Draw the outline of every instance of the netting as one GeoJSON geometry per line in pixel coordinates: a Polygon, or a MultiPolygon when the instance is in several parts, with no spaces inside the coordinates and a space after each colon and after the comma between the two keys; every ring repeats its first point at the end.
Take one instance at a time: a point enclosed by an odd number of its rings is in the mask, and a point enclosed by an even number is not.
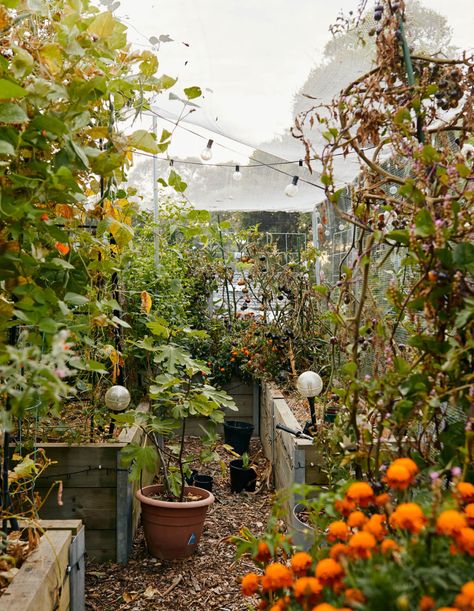
{"type": "MultiPolygon", "coordinates": [[[[197,208],[232,211],[271,210],[308,211],[324,199],[317,162],[312,173],[297,164],[304,155],[303,145],[290,134],[295,117],[317,103],[328,102],[353,80],[371,68],[374,54],[374,38],[368,35],[373,26],[371,1],[367,3],[367,16],[359,28],[333,38],[329,31],[341,8],[347,14],[358,7],[358,0],[341,0],[333,6],[302,0],[294,12],[288,3],[264,0],[249,11],[233,0],[228,0],[225,10],[212,1],[208,3],[191,3],[180,0],[167,7],[160,6],[159,21],[152,20],[153,6],[142,13],[132,8],[131,0],[123,0],[121,9],[126,23],[131,24],[131,34],[141,47],[149,44],[149,38],[166,28],[173,38],[191,43],[189,47],[176,42],[160,43],[160,62],[170,74],[176,69],[181,86],[200,84],[205,95],[183,107],[183,97],[160,95],[153,107],[160,135],[162,129],[174,130],[172,146],[158,163],[158,175],[169,176],[168,157],[174,160],[174,167],[188,185],[184,196],[197,208]],[[213,158],[205,164],[199,154],[209,138],[213,139],[213,158]],[[298,175],[298,192],[293,198],[285,195],[285,187],[298,175]],[[241,180],[237,183],[233,178],[237,163],[240,167],[241,180]]],[[[444,17],[431,9],[433,2],[408,2],[408,33],[412,44],[420,51],[451,53],[449,46],[451,33],[444,17]]],[[[145,195],[144,206],[152,207],[153,159],[137,156],[130,180],[145,195]]],[[[360,170],[354,155],[335,159],[335,175],[337,183],[342,186],[351,182],[360,170]]],[[[321,129],[315,126],[308,132],[316,150],[321,150],[325,142],[321,129]]],[[[455,42],[465,43],[468,25],[455,20],[455,42]]],[[[457,18],[456,5],[465,1],[459,0],[441,8],[449,18],[457,18]]],[[[151,127],[151,117],[145,117],[144,123],[151,127]]]]}

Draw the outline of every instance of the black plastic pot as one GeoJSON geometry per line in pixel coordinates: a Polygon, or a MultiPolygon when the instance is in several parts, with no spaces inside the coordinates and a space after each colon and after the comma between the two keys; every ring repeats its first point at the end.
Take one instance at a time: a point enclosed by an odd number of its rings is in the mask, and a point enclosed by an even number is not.
{"type": "Polygon", "coordinates": [[[187,485],[190,486],[194,485],[194,479],[198,474],[198,470],[194,469],[192,469],[191,473],[189,476],[185,476],[185,480],[187,485]]]}
{"type": "Polygon", "coordinates": [[[209,491],[212,492],[213,486],[213,477],[211,476],[198,473],[194,475],[194,483],[193,485],[199,488],[201,488],[209,491]]]}
{"type": "Polygon", "coordinates": [[[327,408],[324,415],[324,421],[329,423],[333,423],[335,420],[337,416],[338,410],[333,408],[327,408]]]}
{"type": "Polygon", "coordinates": [[[241,455],[248,452],[251,438],[254,428],[253,424],[237,421],[226,421],[224,424],[224,442],[229,445],[232,446],[237,454],[241,455]]]}
{"type": "Polygon", "coordinates": [[[255,491],[257,478],[257,472],[252,468],[243,468],[243,462],[241,459],[231,460],[229,465],[230,469],[230,476],[231,492],[240,492],[244,490],[250,492],[255,491]]]}

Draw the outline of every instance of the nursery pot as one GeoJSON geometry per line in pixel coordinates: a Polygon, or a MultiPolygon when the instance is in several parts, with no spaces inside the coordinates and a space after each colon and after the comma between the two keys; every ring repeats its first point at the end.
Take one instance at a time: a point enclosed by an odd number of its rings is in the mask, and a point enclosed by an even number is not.
{"type": "Polygon", "coordinates": [[[314,529],[309,525],[301,520],[299,516],[306,508],[303,504],[299,503],[294,506],[293,510],[291,532],[293,544],[303,550],[308,551],[314,543],[315,537],[314,529]]]}
{"type": "Polygon", "coordinates": [[[250,441],[254,428],[253,424],[237,421],[233,421],[229,420],[224,422],[224,442],[234,448],[235,452],[241,455],[248,452],[250,441]]]}
{"type": "Polygon", "coordinates": [[[324,415],[324,421],[330,423],[334,423],[335,420],[337,416],[338,411],[337,408],[327,408],[324,415]]]}
{"type": "Polygon", "coordinates": [[[230,474],[231,492],[240,492],[244,490],[251,492],[255,491],[256,486],[257,474],[253,468],[243,468],[243,462],[241,459],[231,460],[230,465],[230,474]]]}
{"type": "Polygon", "coordinates": [[[212,492],[213,484],[213,477],[211,476],[197,473],[194,477],[194,484],[196,487],[204,489],[209,491],[212,492]]]}
{"type": "Polygon", "coordinates": [[[184,558],[193,554],[200,540],[208,507],[215,501],[212,493],[201,488],[193,487],[185,487],[185,493],[191,493],[195,496],[200,497],[198,501],[178,502],[167,501],[150,498],[153,494],[160,494],[163,490],[163,485],[150,485],[136,491],[136,497],[141,503],[142,518],[148,551],[154,557],[167,560],[184,558]]]}

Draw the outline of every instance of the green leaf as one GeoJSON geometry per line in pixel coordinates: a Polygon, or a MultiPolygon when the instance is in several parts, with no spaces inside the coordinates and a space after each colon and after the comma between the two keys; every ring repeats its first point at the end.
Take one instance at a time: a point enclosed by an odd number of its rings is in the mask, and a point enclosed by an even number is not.
{"type": "Polygon", "coordinates": [[[425,144],[422,150],[422,159],[427,163],[431,163],[435,162],[439,160],[440,156],[438,152],[432,145],[428,144],[425,144]]]}
{"type": "Polygon", "coordinates": [[[178,80],[174,78],[167,75],[163,75],[157,79],[157,87],[160,89],[168,89],[172,87],[177,81],[178,80]]]}
{"type": "Polygon", "coordinates": [[[27,115],[21,106],[17,104],[8,102],[9,103],[0,103],[0,123],[14,124],[26,122],[28,119],[27,115]]]}
{"type": "Polygon", "coordinates": [[[184,92],[186,96],[189,100],[197,98],[201,96],[202,92],[201,88],[197,86],[193,86],[193,87],[186,88],[185,87],[184,92]]]}
{"type": "Polygon", "coordinates": [[[139,481],[142,470],[151,473],[155,473],[158,461],[158,456],[156,448],[153,446],[146,446],[142,447],[140,444],[131,443],[123,448],[120,453],[121,465],[128,467],[132,464],[132,468],[129,477],[130,481],[139,481]]]}
{"type": "Polygon", "coordinates": [[[95,17],[91,23],[88,28],[88,32],[98,37],[98,38],[105,39],[109,37],[113,34],[115,22],[113,17],[111,13],[107,11],[99,14],[95,17]]]}
{"type": "Polygon", "coordinates": [[[40,321],[39,326],[39,330],[44,332],[46,333],[53,334],[57,332],[58,328],[57,324],[56,323],[53,319],[49,318],[45,318],[40,321]]]}
{"type": "Polygon", "coordinates": [[[32,70],[34,66],[34,60],[32,56],[26,50],[21,47],[16,46],[12,44],[12,48],[14,53],[13,59],[11,65],[12,71],[16,78],[23,78],[27,76],[32,70]]]}
{"type": "Polygon", "coordinates": [[[137,149],[154,154],[157,154],[159,151],[154,135],[150,132],[146,130],[141,129],[134,132],[129,136],[129,145],[137,149]]]}
{"type": "Polygon", "coordinates": [[[15,154],[15,148],[8,142],[4,140],[0,140],[0,155],[11,155],[15,154]]]}
{"type": "Polygon", "coordinates": [[[173,170],[171,170],[168,179],[168,184],[175,189],[176,192],[181,193],[185,191],[187,187],[187,183],[185,183],[177,173],[173,170]]]}
{"type": "Polygon", "coordinates": [[[415,234],[419,236],[426,237],[433,235],[435,232],[435,225],[431,215],[429,211],[425,208],[424,208],[418,212],[415,218],[415,234]]]}
{"type": "Polygon", "coordinates": [[[27,90],[12,81],[5,79],[0,79],[0,99],[7,99],[24,97],[28,94],[27,90]]]}
{"type": "Polygon", "coordinates": [[[67,292],[64,297],[64,301],[67,303],[78,306],[83,305],[89,302],[89,299],[83,295],[71,292],[67,292]]]}

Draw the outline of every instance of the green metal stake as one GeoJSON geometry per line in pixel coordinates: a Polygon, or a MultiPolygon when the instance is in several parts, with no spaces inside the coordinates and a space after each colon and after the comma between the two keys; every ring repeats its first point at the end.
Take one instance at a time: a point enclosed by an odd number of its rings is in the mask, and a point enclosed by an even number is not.
{"type": "MultiPolygon", "coordinates": [[[[412,60],[411,57],[410,52],[406,38],[405,30],[402,16],[400,16],[399,25],[399,29],[401,36],[401,42],[403,54],[403,58],[406,70],[408,83],[410,87],[415,87],[415,79],[412,60]]],[[[422,128],[422,120],[419,109],[417,112],[416,110],[417,120],[417,138],[420,143],[424,144],[425,140],[424,134],[422,128]]]]}

